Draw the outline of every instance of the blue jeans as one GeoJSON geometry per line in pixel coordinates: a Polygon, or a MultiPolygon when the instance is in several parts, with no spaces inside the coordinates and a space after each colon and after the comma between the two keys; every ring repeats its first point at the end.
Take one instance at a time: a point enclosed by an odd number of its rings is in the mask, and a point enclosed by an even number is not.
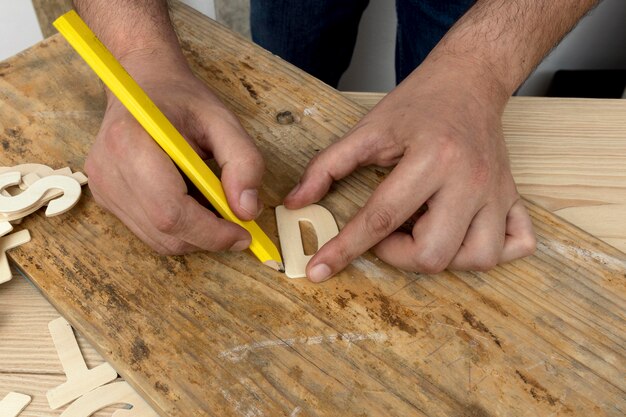
{"type": "MultiPolygon", "coordinates": [[[[341,76],[349,66],[356,40],[360,19],[370,0],[251,0],[251,24],[253,40],[260,45],[332,86],[336,87],[341,76]]],[[[454,23],[474,4],[476,0],[396,0],[398,23],[396,46],[396,79],[398,84],[418,66],[454,23]]]]}

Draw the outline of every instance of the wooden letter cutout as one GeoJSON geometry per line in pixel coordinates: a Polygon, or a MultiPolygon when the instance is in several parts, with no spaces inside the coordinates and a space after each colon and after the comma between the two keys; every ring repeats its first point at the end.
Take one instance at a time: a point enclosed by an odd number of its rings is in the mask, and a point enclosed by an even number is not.
{"type": "Polygon", "coordinates": [[[51,173],[34,172],[23,175],[22,180],[20,184],[20,188],[24,190],[30,186],[35,182],[40,179],[48,176],[55,175],[70,177],[74,179],[79,182],[81,186],[87,184],[88,178],[81,172],[72,172],[70,168],[63,168],[56,170],[51,170],[51,173]]]}
{"type": "Polygon", "coordinates": [[[32,239],[28,230],[22,230],[17,232],[0,238],[0,284],[10,281],[12,276],[9,263],[6,255],[6,251],[26,243],[32,239]]]}
{"type": "Polygon", "coordinates": [[[70,324],[61,317],[49,322],[49,329],[62,366],[67,378],[66,382],[50,390],[46,394],[50,406],[53,410],[61,407],[99,387],[118,378],[117,372],[106,362],[92,369],[88,369],[81,352],[70,324]]]}
{"type": "Polygon", "coordinates": [[[81,397],[69,406],[61,415],[61,417],[88,417],[97,411],[109,406],[117,404],[128,404],[134,407],[129,410],[118,410],[113,413],[112,417],[159,417],[156,413],[130,386],[127,382],[121,381],[99,387],[81,397]]]}
{"type": "MultiPolygon", "coordinates": [[[[19,172],[21,175],[23,177],[32,173],[45,173],[49,175],[53,172],[53,169],[43,164],[29,163],[9,167],[0,167],[0,174],[11,172],[19,172]]],[[[15,192],[10,193],[6,190],[2,190],[0,194],[7,196],[15,195],[15,192]]],[[[21,190],[26,188],[22,181],[18,185],[21,190]]]]}
{"type": "MultiPolygon", "coordinates": [[[[11,172],[20,172],[22,176],[22,180],[19,184],[19,188],[24,190],[37,180],[44,177],[52,175],[59,175],[71,177],[78,181],[81,185],[85,185],[88,181],[87,177],[82,172],[72,172],[71,168],[67,167],[55,170],[46,165],[33,163],[28,163],[26,164],[22,164],[11,167],[0,167],[0,174],[11,172]]],[[[15,195],[3,190],[2,194],[6,196],[15,195]]]]}
{"type": "Polygon", "coordinates": [[[13,230],[13,226],[10,222],[6,221],[1,221],[0,219],[0,236],[3,236],[9,233],[13,230]]]}
{"type": "Polygon", "coordinates": [[[312,205],[296,210],[289,210],[283,206],[276,207],[276,215],[279,237],[283,256],[285,264],[285,273],[290,278],[300,278],[306,276],[305,270],[307,264],[312,257],[305,254],[299,225],[300,221],[308,221],[313,227],[317,236],[318,245],[318,249],[338,234],[338,227],[331,213],[326,209],[318,205],[312,205]]]}
{"type": "Polygon", "coordinates": [[[27,395],[13,392],[11,392],[0,401],[0,417],[17,417],[26,407],[31,401],[31,397],[27,395]]]}
{"type": "MultiPolygon", "coordinates": [[[[54,175],[42,178],[33,183],[28,189],[17,195],[8,197],[0,194],[0,212],[2,216],[1,220],[8,221],[23,217],[37,210],[47,203],[46,216],[50,217],[64,213],[69,210],[78,202],[82,190],[79,182],[70,177],[54,175]]],[[[9,172],[0,175],[0,190],[4,190],[6,187],[19,184],[21,177],[20,172],[9,172]]]]}

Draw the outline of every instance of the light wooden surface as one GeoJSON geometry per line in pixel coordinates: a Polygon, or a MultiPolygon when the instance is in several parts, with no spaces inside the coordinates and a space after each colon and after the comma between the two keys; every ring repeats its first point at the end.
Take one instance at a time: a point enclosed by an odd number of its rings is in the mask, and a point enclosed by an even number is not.
{"type": "MultiPolygon", "coordinates": [[[[19,274],[15,273],[13,279],[7,283],[0,285],[0,398],[12,390],[32,396],[32,401],[19,417],[59,417],[66,407],[51,411],[45,392],[65,382],[66,378],[48,329],[48,323],[59,317],[59,313],[45,299],[34,286],[19,274]]],[[[87,364],[90,368],[96,367],[104,362],[102,358],[82,336],[78,335],[78,342],[87,364]]],[[[110,417],[114,408],[109,408],[95,414],[96,417],[110,417]]]]}
{"type": "MultiPolygon", "coordinates": [[[[91,198],[84,198],[72,212],[57,218],[43,220],[41,213],[23,222],[34,234],[29,249],[18,249],[10,254],[61,311],[163,416],[242,415],[402,415],[619,416],[626,410],[624,371],[626,364],[624,255],[529,203],[539,238],[537,255],[484,273],[444,273],[433,277],[399,272],[367,254],[338,277],[322,286],[289,279],[262,266],[249,254],[201,254],[167,258],[154,255],[116,220],[96,207],[91,198]]],[[[311,155],[337,138],[360,118],[365,110],[288,65],[229,34],[184,7],[174,5],[174,17],[193,68],[235,110],[269,161],[262,197],[273,208],[294,184],[311,155]],[[292,125],[278,125],[275,115],[289,109],[300,119],[292,125]]],[[[81,167],[90,141],[97,131],[104,104],[101,86],[87,68],[57,36],[0,66],[0,162],[4,165],[30,160],[60,166],[81,167]]],[[[336,185],[322,204],[332,211],[341,226],[355,212],[380,179],[376,170],[364,170],[336,185]]],[[[268,208],[259,222],[274,237],[273,212],[268,208]]],[[[621,134],[606,121],[607,135],[621,134]]]]}
{"type": "MultiPolygon", "coordinates": [[[[515,98],[509,103],[504,116],[505,135],[510,156],[512,171],[521,194],[568,221],[626,253],[626,101],[614,100],[553,99],[537,98],[515,98]]],[[[343,93],[348,97],[371,109],[385,95],[376,93],[343,93]]]]}

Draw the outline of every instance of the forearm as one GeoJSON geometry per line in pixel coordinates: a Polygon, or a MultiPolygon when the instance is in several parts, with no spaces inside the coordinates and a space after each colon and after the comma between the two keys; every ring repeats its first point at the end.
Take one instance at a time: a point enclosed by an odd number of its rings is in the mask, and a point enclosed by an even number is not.
{"type": "Polygon", "coordinates": [[[433,51],[430,58],[434,60],[445,59],[468,61],[477,68],[477,75],[485,78],[491,78],[497,85],[491,86],[507,97],[513,93],[554,45],[567,34],[581,17],[597,4],[599,0],[479,0],[456,24],[433,51]]]}
{"type": "Polygon", "coordinates": [[[144,58],[150,58],[179,63],[185,62],[176,34],[171,23],[168,11],[167,1],[163,0],[72,0],[77,11],[111,52],[122,61],[131,56],[138,55],[144,58]]]}

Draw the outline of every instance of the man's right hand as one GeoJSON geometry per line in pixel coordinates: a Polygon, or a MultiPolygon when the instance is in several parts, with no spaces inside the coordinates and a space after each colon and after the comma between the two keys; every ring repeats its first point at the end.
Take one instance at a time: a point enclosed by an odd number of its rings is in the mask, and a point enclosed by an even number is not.
{"type": "MultiPolygon", "coordinates": [[[[116,98],[108,91],[108,104],[101,128],[86,161],[85,170],[89,177],[89,186],[98,204],[115,215],[146,243],[161,254],[181,254],[201,250],[215,251],[228,250],[239,251],[247,248],[251,240],[249,233],[238,225],[219,218],[189,195],[186,184],[173,162],[116,98]]],[[[260,153],[237,119],[203,83],[195,77],[184,63],[167,61],[160,63],[152,56],[139,54],[121,61],[130,73],[203,159],[214,158],[222,169],[222,183],[231,209],[242,220],[254,220],[262,206],[257,193],[264,170],[264,163],[260,153]]]]}

